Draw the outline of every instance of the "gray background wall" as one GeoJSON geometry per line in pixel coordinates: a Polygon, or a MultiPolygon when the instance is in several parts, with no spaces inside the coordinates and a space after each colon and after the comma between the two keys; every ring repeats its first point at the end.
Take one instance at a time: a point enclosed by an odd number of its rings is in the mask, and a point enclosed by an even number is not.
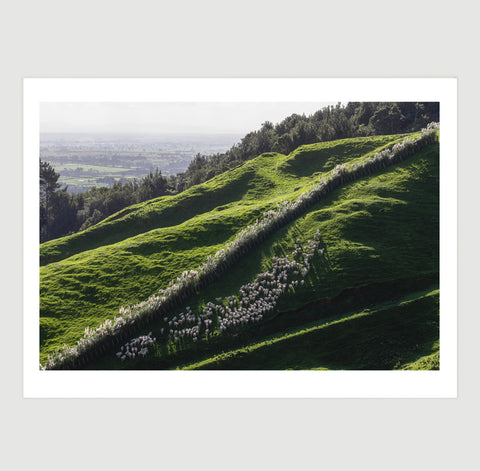
{"type": "Polygon", "coordinates": [[[478,105],[478,19],[473,2],[420,1],[385,2],[251,1],[233,2],[206,0],[177,2],[104,0],[70,2],[53,0],[35,1],[19,0],[0,6],[0,53],[2,67],[0,93],[1,158],[4,165],[2,183],[2,330],[1,353],[3,372],[2,382],[1,459],[8,469],[130,469],[146,465],[161,469],[261,469],[469,469],[476,460],[479,385],[477,338],[479,327],[475,277],[478,206],[477,182],[478,166],[476,109],[478,105]],[[22,78],[26,77],[159,77],[164,76],[457,76],[459,80],[459,251],[459,397],[454,400],[23,400],[22,391],[22,78]]]}

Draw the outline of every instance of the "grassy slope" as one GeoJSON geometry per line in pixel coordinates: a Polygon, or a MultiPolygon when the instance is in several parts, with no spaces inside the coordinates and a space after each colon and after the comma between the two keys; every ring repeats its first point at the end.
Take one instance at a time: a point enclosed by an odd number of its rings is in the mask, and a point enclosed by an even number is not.
{"type": "Polygon", "coordinates": [[[433,369],[432,359],[438,354],[439,291],[418,294],[413,298],[371,311],[365,311],[337,319],[331,319],[278,336],[189,365],[184,369],[270,369],[396,369],[404,367],[408,369],[433,369]],[[424,355],[421,360],[411,362],[412,358],[417,359],[420,355],[424,355]]]}
{"type": "MultiPolygon", "coordinates": [[[[234,294],[241,284],[252,279],[256,273],[265,269],[271,256],[289,253],[297,237],[307,240],[319,226],[328,252],[325,259],[318,258],[304,288],[297,288],[295,294],[284,297],[274,318],[264,325],[252,327],[248,333],[235,339],[229,338],[211,339],[208,344],[198,345],[184,352],[174,352],[174,347],[158,348],[155,355],[139,362],[120,363],[111,355],[94,366],[100,368],[173,368],[240,348],[254,340],[261,342],[270,335],[277,335],[312,320],[336,319],[366,308],[377,310],[379,301],[388,301],[421,289],[438,287],[438,178],[438,146],[431,146],[401,165],[386,170],[376,176],[353,183],[332,193],[329,198],[315,206],[308,214],[281,230],[234,267],[227,275],[188,303],[193,308],[219,296],[234,294]]],[[[438,338],[438,311],[429,311],[430,318],[425,321],[423,346],[417,351],[419,340],[414,329],[409,339],[403,335],[401,349],[393,366],[397,366],[398,361],[409,361],[409,355],[430,353],[431,344],[438,338]]],[[[412,321],[404,320],[411,328],[421,317],[421,311],[412,321]]],[[[385,336],[378,332],[378,341],[385,344],[385,336]]],[[[378,367],[386,365],[386,359],[378,359],[378,367]]],[[[371,364],[364,364],[356,367],[372,368],[371,364]]],[[[159,325],[152,330],[158,334],[159,325]]],[[[341,368],[349,367],[344,363],[341,368]]]]}
{"type": "Polygon", "coordinates": [[[264,154],[233,170],[220,175],[203,184],[192,187],[177,195],[162,197],[128,207],[109,217],[100,223],[82,232],[43,243],[40,248],[40,259],[41,265],[61,260],[78,253],[118,242],[154,229],[178,225],[197,215],[206,213],[216,208],[218,211],[232,203],[268,204],[276,196],[284,196],[298,186],[314,180],[314,175],[331,170],[335,165],[360,157],[396,140],[400,140],[403,135],[368,138],[349,139],[302,146],[288,156],[277,154],[264,154]]]}
{"type": "MultiPolygon", "coordinates": [[[[41,268],[41,327],[42,355],[64,343],[71,344],[79,337],[86,325],[97,326],[104,318],[114,316],[119,306],[145,298],[185,269],[197,267],[208,254],[212,254],[243,227],[277,199],[298,195],[320,172],[327,171],[340,162],[360,157],[399,137],[395,136],[341,141],[302,147],[289,156],[265,154],[228,173],[174,197],[164,197],[125,210],[83,233],[44,244],[41,249],[43,258],[54,257],[62,261],[49,264],[41,268]]],[[[283,300],[280,311],[294,310],[313,300],[333,298],[345,289],[381,282],[419,278],[438,273],[438,150],[431,146],[401,165],[339,189],[303,217],[291,224],[253,251],[216,284],[189,302],[191,306],[216,297],[230,294],[264,268],[273,254],[282,255],[290,251],[296,238],[307,239],[320,226],[328,253],[325,260],[317,262],[306,287],[283,300]]],[[[157,357],[164,358],[165,350],[158,350],[157,357]]],[[[103,367],[117,367],[107,360],[103,367]]]]}

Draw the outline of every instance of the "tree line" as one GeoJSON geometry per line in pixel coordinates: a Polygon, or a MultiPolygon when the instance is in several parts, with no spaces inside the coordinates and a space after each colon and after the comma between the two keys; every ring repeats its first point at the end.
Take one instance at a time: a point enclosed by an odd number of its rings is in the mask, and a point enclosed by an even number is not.
{"type": "Polygon", "coordinates": [[[58,183],[59,174],[47,163],[40,161],[40,238],[41,242],[67,235],[89,227],[127,206],[161,196],[178,193],[194,185],[204,182],[265,152],[274,152],[288,154],[301,145],[354,137],[389,134],[417,131],[433,121],[439,121],[439,102],[350,102],[344,106],[339,103],[334,106],[327,106],[309,116],[296,114],[291,115],[275,125],[268,121],[264,122],[259,130],[250,132],[226,152],[207,155],[197,154],[188,167],[186,171],[169,177],[164,177],[159,169],[138,180],[134,179],[125,183],[115,182],[112,187],[93,187],[88,191],[74,195],[68,193],[67,188],[61,189],[58,183]]]}

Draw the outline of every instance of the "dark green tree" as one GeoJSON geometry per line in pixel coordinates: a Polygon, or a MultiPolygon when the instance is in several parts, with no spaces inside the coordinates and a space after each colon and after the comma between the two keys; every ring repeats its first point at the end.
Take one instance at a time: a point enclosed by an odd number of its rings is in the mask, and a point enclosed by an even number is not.
{"type": "Polygon", "coordinates": [[[53,193],[50,200],[49,215],[47,223],[49,239],[60,237],[73,231],[77,221],[77,207],[75,203],[75,198],[67,192],[67,188],[64,188],[53,193]]]}
{"type": "Polygon", "coordinates": [[[167,178],[163,177],[161,172],[157,167],[155,173],[150,172],[148,175],[142,178],[139,189],[139,197],[140,201],[143,201],[165,195],[167,192],[167,185],[168,181],[167,178]]]}
{"type": "Polygon", "coordinates": [[[61,186],[58,182],[60,176],[48,162],[45,162],[40,159],[39,177],[40,191],[40,240],[43,241],[49,237],[48,230],[49,213],[51,208],[51,204],[52,198],[55,193],[61,186]]]}
{"type": "Polygon", "coordinates": [[[392,134],[404,128],[405,118],[402,114],[400,109],[397,103],[382,103],[377,109],[370,120],[370,124],[375,130],[377,135],[388,134],[392,134]]]}

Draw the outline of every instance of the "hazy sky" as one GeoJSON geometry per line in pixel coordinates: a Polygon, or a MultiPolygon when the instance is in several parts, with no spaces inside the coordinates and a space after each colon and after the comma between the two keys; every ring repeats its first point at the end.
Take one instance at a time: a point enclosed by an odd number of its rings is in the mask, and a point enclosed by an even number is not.
{"type": "Polygon", "coordinates": [[[259,128],[264,121],[278,122],[293,113],[309,115],[327,105],[334,104],[330,102],[304,103],[189,103],[40,103],[40,132],[73,133],[97,132],[108,133],[113,132],[158,133],[246,133],[259,128]]]}

